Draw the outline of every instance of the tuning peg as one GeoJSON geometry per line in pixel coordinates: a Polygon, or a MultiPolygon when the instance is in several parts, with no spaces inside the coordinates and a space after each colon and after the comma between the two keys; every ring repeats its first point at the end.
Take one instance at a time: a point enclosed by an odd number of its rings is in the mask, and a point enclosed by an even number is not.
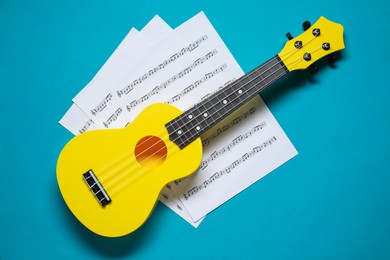
{"type": "Polygon", "coordinates": [[[328,57],[328,62],[331,66],[332,65],[337,61],[337,57],[335,53],[331,53],[333,54],[329,54],[328,57]]]}
{"type": "Polygon", "coordinates": [[[286,35],[286,37],[289,39],[287,40],[292,40],[293,38],[293,37],[289,31],[286,35]]]}
{"type": "Polygon", "coordinates": [[[319,70],[319,68],[317,66],[311,65],[308,67],[310,73],[313,75],[317,73],[319,70]]]}
{"type": "Polygon", "coordinates": [[[308,21],[303,22],[302,26],[303,26],[304,31],[305,31],[310,28],[311,24],[311,22],[307,20],[308,21]]]}

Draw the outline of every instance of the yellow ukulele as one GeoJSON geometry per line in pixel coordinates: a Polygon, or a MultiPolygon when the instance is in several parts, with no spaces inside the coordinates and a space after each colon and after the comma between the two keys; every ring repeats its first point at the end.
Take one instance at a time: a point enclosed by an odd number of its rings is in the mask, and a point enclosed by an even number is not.
{"type": "Polygon", "coordinates": [[[292,70],[305,69],[315,61],[329,54],[344,48],[342,26],[321,17],[318,21],[301,35],[288,41],[280,53],[255,69],[183,113],[175,107],[164,103],[153,104],[144,109],[132,123],[125,128],[90,131],[77,136],[67,143],[60,154],[57,163],[57,178],[59,187],[66,204],[79,221],[92,231],[100,235],[110,237],[122,236],[134,231],[147,220],[155,205],[161,190],[166,184],[195,172],[201,163],[202,155],[202,144],[199,136],[247,102],[268,86],[292,70]]]}

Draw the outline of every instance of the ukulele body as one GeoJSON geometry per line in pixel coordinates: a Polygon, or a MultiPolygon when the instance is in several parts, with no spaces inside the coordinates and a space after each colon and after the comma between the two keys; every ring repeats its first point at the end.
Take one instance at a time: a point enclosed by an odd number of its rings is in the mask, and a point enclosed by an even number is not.
{"type": "Polygon", "coordinates": [[[190,109],[183,113],[173,106],[160,103],[149,106],[129,125],[123,129],[91,131],[77,136],[66,145],[60,154],[57,165],[57,178],[60,189],[66,203],[75,216],[88,228],[98,234],[110,237],[122,236],[135,230],[144,223],[152,211],[158,198],[159,193],[165,184],[193,173],[199,167],[202,156],[202,144],[199,136],[228,115],[256,96],[264,89],[291,71],[305,69],[321,58],[344,48],[342,25],[330,21],[321,16],[320,19],[302,34],[288,41],[280,53],[239,79],[210,95],[190,109]],[[181,139],[170,141],[169,137],[181,139]],[[170,135],[165,127],[166,123],[170,131],[170,135]]]}
{"type": "Polygon", "coordinates": [[[109,237],[116,237],[125,235],[135,230],[145,222],[151,213],[157,201],[160,191],[167,183],[186,176],[196,171],[202,160],[202,144],[199,138],[181,150],[176,144],[169,140],[169,135],[164,125],[182,113],[179,109],[171,105],[159,103],[149,106],[143,110],[133,122],[124,128],[90,131],[74,137],[62,150],[57,163],[57,179],[60,190],[67,205],[76,218],[92,231],[98,234],[109,237]],[[103,195],[105,203],[99,202],[103,195]]]}

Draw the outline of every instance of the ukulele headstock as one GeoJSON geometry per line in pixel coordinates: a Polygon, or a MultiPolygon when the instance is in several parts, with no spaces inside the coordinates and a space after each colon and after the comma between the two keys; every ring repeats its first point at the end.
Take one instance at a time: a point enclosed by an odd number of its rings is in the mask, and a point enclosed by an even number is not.
{"type": "Polygon", "coordinates": [[[280,53],[278,54],[281,59],[289,71],[305,69],[313,63],[325,56],[345,48],[343,37],[343,26],[333,22],[323,17],[320,17],[315,24],[310,27],[302,34],[288,41],[280,53]]]}

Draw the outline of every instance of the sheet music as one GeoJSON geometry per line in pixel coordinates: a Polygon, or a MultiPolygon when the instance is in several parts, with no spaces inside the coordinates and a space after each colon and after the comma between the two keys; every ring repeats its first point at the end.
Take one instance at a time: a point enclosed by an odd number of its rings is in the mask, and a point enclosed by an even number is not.
{"type": "Polygon", "coordinates": [[[161,192],[159,198],[159,200],[172,210],[190,224],[194,227],[197,228],[204,219],[204,217],[199,219],[195,222],[187,210],[184,206],[184,205],[178,197],[177,193],[173,190],[172,185],[173,184],[168,184],[161,192]]]}
{"type": "Polygon", "coordinates": [[[256,97],[255,99],[205,133],[202,139],[204,149],[202,162],[196,174],[190,176],[185,179],[174,182],[175,187],[180,199],[190,214],[194,221],[201,218],[279,166],[297,154],[297,152],[260,97],[256,97]]]}
{"type": "Polygon", "coordinates": [[[81,109],[85,107],[81,103],[81,107],[74,104],[59,122],[63,126],[75,135],[90,130],[102,128],[102,124],[97,119],[93,120],[90,114],[94,115],[98,112],[99,108],[103,108],[109,102],[115,102],[112,98],[112,94],[109,93],[110,89],[106,82],[110,83],[110,78],[117,78],[122,77],[126,74],[131,73],[131,69],[128,67],[133,67],[136,60],[131,56],[135,53],[145,48],[145,44],[149,46],[168,32],[172,30],[157,14],[141,31],[142,35],[133,27],[117,48],[91,81],[74,99],[85,97],[92,102],[97,99],[100,99],[100,95],[107,95],[98,103],[95,108],[89,111],[88,109],[81,109]]]}
{"type": "MultiPolygon", "coordinates": [[[[202,11],[174,30],[167,33],[160,40],[148,45],[142,35],[135,37],[144,45],[124,58],[135,63],[124,66],[121,60],[111,66],[97,77],[102,84],[90,84],[72,100],[81,108],[85,115],[84,119],[94,122],[101,128],[123,127],[134,119],[142,109],[152,103],[164,101],[185,110],[241,76],[243,72],[202,11]]],[[[293,146],[261,99],[259,96],[231,115],[202,136],[204,151],[203,161],[197,173],[185,179],[178,180],[168,185],[161,193],[160,200],[194,226],[198,225],[205,215],[277,167],[297,154],[293,146]]],[[[129,44],[133,51],[138,45],[134,43],[129,44]]],[[[84,125],[80,124],[81,130],[84,125]]]]}
{"type": "Polygon", "coordinates": [[[111,93],[111,83],[113,79],[122,78],[129,74],[132,70],[142,58],[142,51],[144,51],[146,46],[150,46],[161,37],[172,30],[160,17],[156,15],[142,30],[142,35],[140,32],[130,40],[125,42],[124,47],[115,52],[96,75],[88,85],[73,98],[73,102],[90,118],[103,129],[103,120],[98,120],[101,118],[100,113],[108,104],[116,107],[117,97],[111,93]]]}
{"type": "MultiPolygon", "coordinates": [[[[89,130],[100,129],[101,127],[97,124],[83,111],[76,105],[72,104],[70,108],[61,119],[59,123],[73,134],[76,135],[85,132],[89,130]]],[[[132,28],[113,53],[108,60],[102,67],[97,74],[98,75],[117,60],[121,58],[121,54],[127,50],[130,43],[138,33],[138,29],[132,28]]]]}
{"type": "MultiPolygon", "coordinates": [[[[135,36],[139,35],[138,31],[133,28],[117,48],[110,58],[99,71],[93,80],[88,85],[88,90],[82,90],[85,91],[93,92],[95,86],[102,88],[105,85],[99,84],[95,85],[97,81],[104,82],[109,82],[113,75],[112,71],[115,71],[116,78],[121,77],[117,74],[120,66],[121,70],[119,72],[124,74],[127,73],[131,74],[131,71],[126,64],[130,61],[134,61],[129,54],[125,54],[129,49],[134,48],[136,39],[135,36]]],[[[89,130],[99,129],[103,128],[99,124],[96,124],[90,117],[75,104],[74,103],[59,122],[63,126],[75,135],[82,133],[89,130]]],[[[162,37],[162,33],[166,33],[172,30],[170,28],[159,16],[155,16],[141,31],[142,37],[137,39],[141,41],[142,45],[146,39],[151,42],[155,42],[162,37]]],[[[178,196],[169,189],[167,189],[161,193],[165,195],[164,197],[160,196],[163,203],[196,228],[201,222],[201,221],[194,222],[187,212],[179,199],[173,199],[178,196]]],[[[107,95],[104,102],[110,101],[112,94],[107,95]]],[[[108,86],[105,91],[109,91],[108,86]]],[[[150,43],[147,48],[150,49],[150,43]]]]}
{"type": "Polygon", "coordinates": [[[61,125],[75,135],[86,132],[86,131],[91,130],[100,129],[100,127],[96,124],[78,107],[74,104],[71,105],[71,106],[61,119],[59,122],[61,125]]]}

